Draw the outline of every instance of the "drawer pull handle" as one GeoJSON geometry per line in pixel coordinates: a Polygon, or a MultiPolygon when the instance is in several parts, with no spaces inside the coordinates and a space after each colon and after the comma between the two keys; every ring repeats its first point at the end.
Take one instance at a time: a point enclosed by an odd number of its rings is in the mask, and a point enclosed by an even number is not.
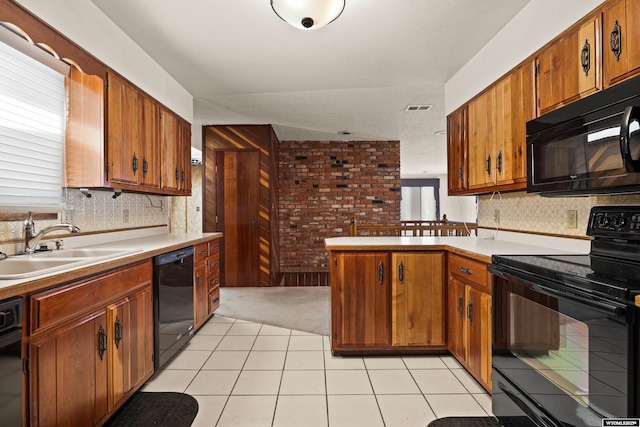
{"type": "Polygon", "coordinates": [[[123,337],[122,335],[123,331],[123,326],[119,318],[116,315],[116,318],[114,328],[115,340],[116,348],[119,348],[119,344],[121,341],[123,337]]]}
{"type": "Polygon", "coordinates": [[[468,275],[472,275],[473,273],[474,272],[470,269],[462,266],[458,269],[462,272],[468,275]]]}
{"type": "Polygon", "coordinates": [[[219,283],[219,278],[218,280],[217,278],[213,280],[213,283],[214,285],[219,283]]]}
{"type": "Polygon", "coordinates": [[[219,297],[215,297],[217,298],[214,298],[213,303],[218,303],[219,301],[219,297]]]}
{"type": "Polygon", "coordinates": [[[620,58],[621,52],[621,40],[622,36],[621,32],[622,32],[621,28],[617,20],[616,20],[612,31],[610,35],[610,45],[611,51],[615,57],[618,63],[620,58]]]}
{"type": "Polygon", "coordinates": [[[206,253],[206,249],[202,249],[199,251],[199,255],[204,255],[206,253]]]}
{"type": "Polygon", "coordinates": [[[103,356],[107,349],[107,335],[102,325],[100,325],[98,334],[99,336],[99,346],[98,351],[100,359],[101,360],[103,360],[103,356]]]}
{"type": "Polygon", "coordinates": [[[217,250],[218,249],[218,245],[216,245],[212,247],[213,250],[217,250]]]}

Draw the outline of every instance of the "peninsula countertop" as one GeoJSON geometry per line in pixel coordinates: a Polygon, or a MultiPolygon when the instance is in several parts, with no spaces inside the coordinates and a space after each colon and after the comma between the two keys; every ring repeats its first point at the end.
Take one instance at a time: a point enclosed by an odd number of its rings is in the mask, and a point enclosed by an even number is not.
{"type": "Polygon", "coordinates": [[[325,246],[327,250],[356,251],[371,251],[380,250],[403,251],[411,250],[422,251],[429,251],[442,250],[463,255],[490,264],[492,255],[527,255],[531,254],[544,255],[576,253],[587,253],[583,251],[571,251],[559,249],[549,246],[540,246],[505,240],[472,236],[466,237],[455,237],[381,236],[355,237],[337,237],[325,239],[325,246]]]}

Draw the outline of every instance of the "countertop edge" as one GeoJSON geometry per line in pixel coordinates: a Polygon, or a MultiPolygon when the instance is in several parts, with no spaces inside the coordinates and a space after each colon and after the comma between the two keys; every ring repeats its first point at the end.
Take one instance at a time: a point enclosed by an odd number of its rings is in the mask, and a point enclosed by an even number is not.
{"type": "Polygon", "coordinates": [[[222,233],[195,233],[183,234],[173,233],[154,235],[148,237],[112,242],[99,246],[104,248],[115,247],[119,248],[126,247],[136,248],[142,247],[141,251],[111,259],[107,259],[70,269],[22,279],[0,280],[0,299],[26,295],[61,285],[84,278],[100,274],[115,269],[129,265],[150,260],[155,256],[178,249],[199,244],[222,237],[222,233]]]}

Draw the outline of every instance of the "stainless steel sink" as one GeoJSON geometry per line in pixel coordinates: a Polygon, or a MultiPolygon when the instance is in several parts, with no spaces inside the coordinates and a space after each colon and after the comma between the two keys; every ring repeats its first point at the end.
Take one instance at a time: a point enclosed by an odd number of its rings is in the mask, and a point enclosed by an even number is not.
{"type": "Polygon", "coordinates": [[[140,249],[107,248],[92,247],[82,248],[66,249],[43,252],[38,252],[30,254],[20,255],[16,258],[41,259],[64,259],[71,258],[75,259],[82,258],[93,258],[114,257],[139,252],[140,249]]]}
{"type": "Polygon", "coordinates": [[[85,248],[67,249],[47,252],[43,252],[13,256],[0,261],[0,280],[8,280],[25,278],[71,268],[119,257],[141,251],[141,249],[105,248],[89,247],[85,248]]]}

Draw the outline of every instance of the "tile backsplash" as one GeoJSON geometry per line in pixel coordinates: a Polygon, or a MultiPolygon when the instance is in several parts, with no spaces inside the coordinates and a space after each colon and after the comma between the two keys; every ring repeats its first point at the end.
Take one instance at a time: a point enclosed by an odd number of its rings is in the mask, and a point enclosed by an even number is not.
{"type": "Polygon", "coordinates": [[[500,193],[478,196],[478,225],[482,227],[544,233],[571,236],[585,236],[590,210],[593,206],[616,205],[640,205],[640,195],[593,196],[583,197],[549,198],[523,192],[515,192],[513,193],[500,193]],[[576,216],[575,227],[568,217],[576,216]],[[498,221],[493,220],[496,216],[500,217],[498,221]]]}
{"type": "MultiPolygon", "coordinates": [[[[163,196],[128,193],[124,192],[114,200],[114,192],[110,190],[97,190],[88,192],[92,197],[87,197],[78,189],[64,188],[62,192],[63,208],[58,216],[58,220],[35,220],[37,231],[59,222],[69,222],[79,227],[82,232],[102,232],[133,228],[166,225],[168,217],[167,197],[163,196]]],[[[0,222],[0,242],[5,242],[22,238],[23,221],[0,222]]]]}

